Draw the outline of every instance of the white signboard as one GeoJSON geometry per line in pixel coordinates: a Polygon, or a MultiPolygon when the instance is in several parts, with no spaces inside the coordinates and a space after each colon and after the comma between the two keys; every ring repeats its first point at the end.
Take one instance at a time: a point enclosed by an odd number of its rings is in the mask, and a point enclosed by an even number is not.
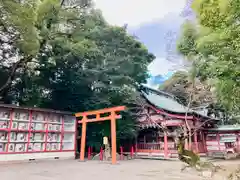
{"type": "Polygon", "coordinates": [[[232,133],[227,133],[229,134],[219,134],[220,137],[224,137],[235,136],[236,138],[236,135],[232,133]]]}
{"type": "Polygon", "coordinates": [[[207,141],[206,144],[209,145],[218,145],[218,141],[207,141]]]}
{"type": "Polygon", "coordinates": [[[103,137],[103,144],[106,145],[108,144],[108,137],[103,137]]]}
{"type": "Polygon", "coordinates": [[[219,147],[217,146],[207,146],[207,150],[219,150],[219,147]]]}
{"type": "Polygon", "coordinates": [[[236,142],[236,136],[229,136],[227,137],[220,137],[220,142],[236,142]]]}
{"type": "Polygon", "coordinates": [[[175,124],[173,125],[177,124],[181,124],[184,122],[182,120],[178,120],[172,119],[174,120],[167,120],[162,122],[162,125],[172,125],[175,124]]]}

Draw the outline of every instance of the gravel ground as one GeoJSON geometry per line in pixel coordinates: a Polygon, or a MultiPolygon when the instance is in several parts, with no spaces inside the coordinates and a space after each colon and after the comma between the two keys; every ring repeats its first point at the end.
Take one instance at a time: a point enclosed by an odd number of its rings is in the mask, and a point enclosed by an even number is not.
{"type": "MultiPolygon", "coordinates": [[[[187,170],[181,173],[180,170],[183,165],[181,162],[177,161],[151,160],[137,160],[121,161],[116,165],[112,165],[107,162],[92,161],[84,162],[80,162],[77,160],[51,160],[49,161],[38,161],[26,163],[4,164],[0,164],[0,179],[9,180],[71,180],[80,180],[84,179],[89,180],[118,180],[122,179],[127,180],[199,180],[205,179],[198,175],[196,171],[191,170],[187,170]]],[[[236,166],[240,161],[220,161],[216,164],[221,164],[228,167],[236,166]]],[[[213,179],[224,180],[223,176],[218,176],[213,179]]]]}

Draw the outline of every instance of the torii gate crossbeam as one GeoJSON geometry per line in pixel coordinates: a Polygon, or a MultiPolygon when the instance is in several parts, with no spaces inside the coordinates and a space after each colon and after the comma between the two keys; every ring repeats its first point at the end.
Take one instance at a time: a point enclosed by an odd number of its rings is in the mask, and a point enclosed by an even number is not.
{"type": "Polygon", "coordinates": [[[82,161],[84,161],[85,150],[86,140],[86,127],[88,122],[96,122],[110,120],[111,122],[111,136],[112,156],[112,164],[116,164],[116,140],[116,120],[121,118],[121,115],[117,115],[117,111],[118,112],[125,110],[125,106],[118,106],[116,107],[102,109],[94,111],[80,112],[75,114],[75,117],[78,118],[82,117],[82,119],[78,121],[78,124],[82,124],[82,133],[81,140],[80,159],[82,161]],[[107,113],[110,115],[104,116],[107,113]],[[90,117],[95,116],[92,118],[90,117]]]}

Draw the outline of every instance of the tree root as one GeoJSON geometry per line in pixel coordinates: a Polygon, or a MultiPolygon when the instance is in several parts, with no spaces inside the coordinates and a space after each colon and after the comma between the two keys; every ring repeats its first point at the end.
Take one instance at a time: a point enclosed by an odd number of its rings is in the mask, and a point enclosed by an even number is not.
{"type": "Polygon", "coordinates": [[[227,178],[229,179],[227,180],[240,180],[240,166],[239,164],[238,168],[231,173],[229,174],[227,178]]]}
{"type": "MultiPolygon", "coordinates": [[[[198,161],[196,164],[191,166],[192,165],[185,165],[181,168],[181,172],[182,172],[187,168],[189,167],[197,171],[202,173],[206,171],[210,171],[208,172],[211,173],[210,177],[211,177],[217,172],[220,170],[225,171],[226,169],[218,165],[214,165],[213,163],[204,161],[198,161]]],[[[240,167],[239,169],[239,177],[240,175],[240,167]]],[[[203,175],[204,174],[200,175],[203,176],[203,175]]],[[[231,179],[229,180],[234,180],[232,179],[231,179]]]]}
{"type": "Polygon", "coordinates": [[[187,170],[185,169],[191,167],[189,165],[185,165],[181,168],[181,172],[184,172],[182,171],[187,170]]]}

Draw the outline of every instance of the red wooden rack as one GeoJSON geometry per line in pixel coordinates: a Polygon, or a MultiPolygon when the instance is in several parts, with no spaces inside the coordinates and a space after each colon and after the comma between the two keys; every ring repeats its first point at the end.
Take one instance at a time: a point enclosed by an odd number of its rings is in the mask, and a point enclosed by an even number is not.
{"type": "Polygon", "coordinates": [[[45,109],[35,108],[26,108],[17,106],[0,104],[0,161],[17,160],[41,158],[58,157],[72,157],[75,155],[75,151],[76,143],[75,145],[76,133],[76,122],[75,118],[71,113],[67,112],[57,111],[45,109]]]}

